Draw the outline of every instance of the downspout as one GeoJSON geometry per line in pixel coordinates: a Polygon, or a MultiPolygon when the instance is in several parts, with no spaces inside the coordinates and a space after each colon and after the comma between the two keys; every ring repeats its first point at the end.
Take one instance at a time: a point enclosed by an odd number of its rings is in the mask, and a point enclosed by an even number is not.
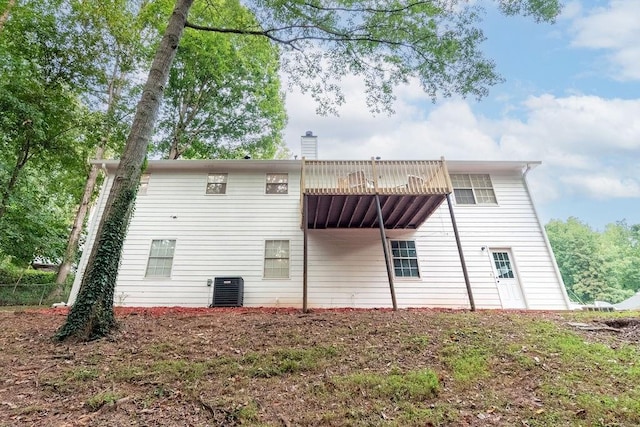
{"type": "Polygon", "coordinates": [[[528,163],[522,175],[523,183],[531,204],[539,227],[542,234],[545,245],[551,257],[552,264],[557,278],[561,286],[561,292],[567,308],[568,310],[571,306],[570,301],[563,279],[556,261],[555,255],[552,248],[544,227],[541,221],[527,181],[527,176],[532,167],[528,163]]]}
{"type": "Polygon", "coordinates": [[[110,177],[105,163],[101,163],[101,169],[106,177],[102,185],[98,199],[92,209],[90,215],[91,219],[87,229],[87,235],[91,240],[91,247],[88,246],[86,241],[78,266],[83,266],[82,271],[82,275],[77,274],[80,270],[80,268],[77,270],[67,304],[67,306],[73,305],[78,294],[80,286],[90,254],[95,243],[95,233],[97,225],[99,224],[103,209],[103,202],[108,193],[107,188],[110,182],[110,177]]]}

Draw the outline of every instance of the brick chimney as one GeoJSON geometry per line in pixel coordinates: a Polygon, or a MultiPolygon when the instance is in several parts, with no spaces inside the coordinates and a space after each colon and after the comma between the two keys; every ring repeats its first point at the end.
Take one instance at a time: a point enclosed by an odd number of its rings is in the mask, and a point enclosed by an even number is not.
{"type": "Polygon", "coordinates": [[[305,135],[301,137],[301,155],[307,159],[312,160],[318,159],[318,155],[317,136],[314,136],[312,131],[306,131],[305,135]]]}

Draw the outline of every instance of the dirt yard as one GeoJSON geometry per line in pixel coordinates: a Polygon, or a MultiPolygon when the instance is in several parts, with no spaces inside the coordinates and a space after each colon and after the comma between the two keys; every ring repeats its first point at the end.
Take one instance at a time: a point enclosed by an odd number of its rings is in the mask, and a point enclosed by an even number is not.
{"type": "Polygon", "coordinates": [[[339,426],[404,425],[429,426],[554,426],[565,425],[640,426],[640,327],[637,318],[628,314],[520,312],[484,311],[480,312],[419,310],[325,310],[304,314],[296,310],[254,309],[172,309],[118,309],[119,331],[109,338],[89,343],[55,344],[50,338],[65,319],[66,311],[9,309],[0,311],[0,426],[225,426],[230,425],[291,426],[335,425],[339,426]]]}

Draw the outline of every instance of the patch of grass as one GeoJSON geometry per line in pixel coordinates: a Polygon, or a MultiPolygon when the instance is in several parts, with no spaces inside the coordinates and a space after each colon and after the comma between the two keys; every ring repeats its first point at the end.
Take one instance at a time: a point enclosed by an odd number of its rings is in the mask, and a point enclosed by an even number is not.
{"type": "Polygon", "coordinates": [[[405,345],[405,349],[418,353],[424,351],[428,346],[431,340],[428,336],[420,335],[413,335],[404,340],[405,345]]]}
{"type": "Polygon", "coordinates": [[[395,402],[409,401],[420,402],[436,396],[440,387],[437,374],[428,368],[416,371],[410,371],[405,373],[393,372],[388,374],[372,373],[358,373],[336,378],[336,383],[344,390],[348,392],[354,392],[358,390],[367,396],[388,399],[395,402]]]}
{"type": "Polygon", "coordinates": [[[86,382],[91,381],[99,377],[100,373],[98,369],[82,367],[78,367],[64,373],[64,379],[69,382],[86,382]]]}
{"type": "Polygon", "coordinates": [[[205,409],[209,412],[215,425],[239,425],[247,423],[251,423],[253,425],[260,425],[255,422],[259,421],[259,416],[258,405],[253,401],[241,403],[236,403],[232,401],[220,400],[212,403],[201,400],[199,401],[205,409]]]}
{"type": "Polygon", "coordinates": [[[267,355],[263,355],[253,352],[244,356],[240,362],[241,366],[246,366],[249,376],[253,377],[268,378],[301,372],[313,370],[326,365],[328,361],[338,354],[338,350],[332,346],[321,346],[308,349],[290,348],[281,348],[273,351],[267,355]]]}
{"type": "Polygon", "coordinates": [[[109,375],[109,378],[116,381],[122,381],[130,383],[134,383],[140,380],[146,376],[145,368],[138,366],[132,365],[127,366],[122,366],[120,367],[109,375]]]}
{"type": "Polygon", "coordinates": [[[39,405],[32,405],[24,407],[19,407],[12,412],[16,415],[27,415],[41,412],[45,412],[48,410],[44,407],[39,405]]]}
{"type": "Polygon", "coordinates": [[[107,404],[111,405],[115,403],[115,402],[122,397],[116,393],[111,391],[109,391],[100,393],[89,398],[85,403],[88,408],[92,411],[95,411],[99,409],[103,406],[107,404]]]}
{"type": "Polygon", "coordinates": [[[206,364],[202,362],[193,362],[186,360],[162,360],[154,363],[151,367],[151,372],[159,377],[162,381],[174,381],[191,383],[202,378],[207,370],[206,364]]]}
{"type": "Polygon", "coordinates": [[[451,371],[452,376],[460,385],[465,385],[479,380],[488,377],[490,374],[488,363],[488,351],[476,343],[473,345],[466,345],[459,343],[447,345],[441,349],[440,356],[443,362],[451,371]]]}
{"type": "Polygon", "coordinates": [[[395,420],[395,425],[402,426],[416,425],[417,426],[432,426],[449,424],[454,424],[458,422],[459,418],[459,412],[447,406],[439,405],[433,405],[427,408],[421,407],[417,405],[406,402],[401,402],[398,406],[398,414],[395,420]]]}
{"type": "Polygon", "coordinates": [[[161,359],[165,357],[167,353],[172,352],[176,350],[175,346],[169,343],[157,343],[159,344],[154,344],[149,347],[149,352],[154,356],[161,359]]]}
{"type": "Polygon", "coordinates": [[[560,368],[545,374],[540,390],[545,401],[555,402],[557,407],[535,418],[540,422],[529,425],[546,425],[540,419],[550,423],[554,415],[566,408],[572,408],[571,414],[565,415],[587,425],[628,425],[640,425],[640,390],[636,387],[614,388],[611,384],[637,384],[640,379],[640,353],[637,348],[626,344],[613,348],[606,344],[590,342],[573,332],[561,328],[557,325],[550,322],[530,320],[522,324],[528,334],[527,343],[539,355],[542,362],[551,366],[560,368]]]}

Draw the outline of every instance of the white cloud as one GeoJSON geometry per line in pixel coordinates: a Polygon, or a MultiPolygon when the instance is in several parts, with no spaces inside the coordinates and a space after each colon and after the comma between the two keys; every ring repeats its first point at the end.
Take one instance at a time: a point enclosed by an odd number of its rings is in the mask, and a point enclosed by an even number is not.
{"type": "Polygon", "coordinates": [[[548,94],[529,98],[521,104],[522,118],[491,119],[475,114],[469,102],[453,99],[434,106],[417,95],[419,88],[410,86],[403,89],[396,106],[397,114],[391,117],[373,117],[367,112],[363,97],[350,97],[347,106],[341,112],[341,117],[317,117],[314,113],[314,106],[303,97],[294,93],[288,99],[290,115],[289,133],[286,138],[293,152],[299,154],[299,136],[310,129],[319,136],[319,152],[322,159],[366,159],[376,155],[386,159],[436,159],[442,156],[449,159],[510,160],[542,160],[543,164],[531,174],[531,186],[537,200],[548,203],[568,195],[576,195],[593,199],[640,196],[640,179],[637,172],[640,161],[640,100],[606,99],[594,96],[579,96],[557,97],[548,94]]]}
{"type": "MultiPolygon", "coordinates": [[[[597,7],[590,10],[584,15],[575,17],[573,28],[574,37],[571,45],[575,47],[604,50],[608,52],[606,56],[613,63],[612,75],[621,80],[640,80],[640,48],[637,43],[640,38],[640,26],[637,21],[640,14],[640,1],[634,0],[611,0],[606,7],[597,7]]],[[[572,5],[570,14],[577,15],[576,8],[572,5]]]]}
{"type": "Polygon", "coordinates": [[[631,178],[623,179],[616,176],[599,173],[595,173],[586,175],[570,175],[562,177],[562,182],[569,186],[581,188],[585,193],[595,199],[604,200],[608,198],[640,197],[640,182],[631,178]]]}

